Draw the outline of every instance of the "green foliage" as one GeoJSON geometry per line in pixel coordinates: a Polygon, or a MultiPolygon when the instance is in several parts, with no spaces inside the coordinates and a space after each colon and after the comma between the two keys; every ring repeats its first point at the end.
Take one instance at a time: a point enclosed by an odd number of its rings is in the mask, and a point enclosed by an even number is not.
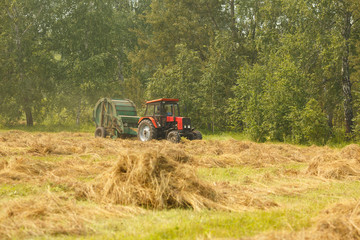
{"type": "Polygon", "coordinates": [[[230,34],[225,32],[223,32],[218,34],[211,43],[209,47],[208,60],[204,63],[205,67],[202,71],[201,79],[199,85],[200,90],[199,95],[201,99],[201,106],[200,111],[207,121],[202,120],[203,124],[202,126],[206,126],[213,131],[221,130],[224,131],[229,121],[225,114],[227,102],[227,100],[234,95],[231,88],[236,82],[236,69],[232,66],[238,64],[239,58],[236,53],[237,50],[230,34]]]}
{"type": "Polygon", "coordinates": [[[323,145],[327,142],[330,136],[330,129],[327,122],[327,118],[320,106],[318,102],[314,99],[310,99],[306,106],[300,113],[297,117],[298,117],[298,121],[293,121],[293,127],[294,131],[293,136],[295,142],[304,144],[308,143],[312,144],[323,145]]]}
{"type": "Polygon", "coordinates": [[[176,48],[177,54],[175,64],[170,64],[160,68],[155,72],[154,77],[150,79],[147,87],[148,99],[154,99],[164,97],[181,99],[182,116],[190,116],[197,120],[201,120],[201,116],[198,111],[197,107],[199,102],[199,80],[201,76],[201,60],[197,51],[189,50],[185,45],[177,45],[176,48]]]}
{"type": "Polygon", "coordinates": [[[180,97],[183,115],[191,116],[196,127],[212,132],[232,130],[247,134],[257,141],[286,141],[322,144],[328,140],[337,142],[343,140],[343,128],[353,130],[352,136],[360,138],[359,124],[360,96],[359,91],[360,13],[359,4],[354,0],[337,1],[319,0],[288,0],[270,1],[248,0],[241,1],[227,0],[180,0],[98,1],[92,0],[42,1],[7,0],[0,2],[0,114],[1,122],[11,124],[25,121],[31,126],[34,119],[37,124],[79,124],[91,121],[90,110],[100,97],[130,98],[140,109],[146,99],[162,97],[180,97]],[[307,105],[311,98],[316,100],[319,106],[311,110],[324,123],[323,114],[327,119],[328,128],[303,129],[304,111],[310,111],[307,105]],[[353,116],[353,125],[348,117],[353,116]]]}
{"type": "Polygon", "coordinates": [[[307,93],[303,91],[306,78],[290,59],[288,55],[273,55],[267,66],[261,66],[257,64],[241,68],[237,84],[234,88],[235,96],[231,101],[230,109],[239,109],[242,117],[241,122],[246,132],[256,141],[263,141],[267,139],[278,141],[283,141],[292,134],[291,129],[291,123],[294,119],[292,117],[294,111],[302,108],[302,103],[306,101],[307,93]]]}
{"type": "MultiPolygon", "coordinates": [[[[260,141],[264,141],[267,135],[267,129],[265,120],[264,115],[264,111],[262,103],[263,101],[263,97],[264,87],[266,75],[266,70],[263,66],[255,65],[252,67],[247,65],[239,70],[239,77],[237,81],[237,85],[233,88],[235,96],[230,102],[234,105],[230,105],[230,109],[239,109],[239,115],[241,115],[241,121],[239,125],[243,124],[244,129],[246,133],[250,135],[253,140],[260,141]]],[[[237,124],[237,122],[233,122],[233,124],[237,124]]]]}

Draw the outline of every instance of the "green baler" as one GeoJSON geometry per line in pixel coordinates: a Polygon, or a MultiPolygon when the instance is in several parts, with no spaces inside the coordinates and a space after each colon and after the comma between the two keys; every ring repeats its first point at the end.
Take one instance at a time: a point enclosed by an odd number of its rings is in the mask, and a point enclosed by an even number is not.
{"type": "Polygon", "coordinates": [[[116,138],[121,136],[132,135],[137,135],[137,130],[139,118],[137,115],[136,106],[132,101],[127,99],[123,100],[120,99],[102,98],[96,103],[93,113],[93,117],[96,125],[95,137],[104,137],[109,136],[112,138],[116,138]]]}

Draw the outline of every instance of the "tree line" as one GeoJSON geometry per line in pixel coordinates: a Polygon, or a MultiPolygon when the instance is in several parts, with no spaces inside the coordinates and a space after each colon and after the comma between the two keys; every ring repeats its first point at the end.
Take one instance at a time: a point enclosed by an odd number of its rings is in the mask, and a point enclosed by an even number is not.
{"type": "Polygon", "coordinates": [[[100,97],[127,98],[133,100],[140,109],[146,100],[163,97],[180,98],[182,114],[190,117],[197,127],[211,131],[239,131],[247,134],[257,141],[266,140],[323,144],[332,139],[357,138],[360,134],[360,116],[358,112],[360,105],[360,5],[357,0],[145,0],[67,0],[61,1],[39,0],[1,0],[0,5],[0,101],[1,122],[9,124],[24,119],[29,127],[35,123],[50,124],[81,123],[91,120],[92,107],[100,97]]]}

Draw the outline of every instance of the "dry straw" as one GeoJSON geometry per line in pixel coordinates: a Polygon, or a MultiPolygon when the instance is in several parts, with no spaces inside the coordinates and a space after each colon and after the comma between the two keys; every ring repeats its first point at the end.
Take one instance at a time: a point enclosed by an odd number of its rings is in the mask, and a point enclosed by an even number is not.
{"type": "MultiPolygon", "coordinates": [[[[142,206],[148,208],[156,209],[177,208],[177,207],[184,208],[190,207],[196,210],[207,208],[212,209],[230,209],[222,203],[223,198],[215,188],[208,183],[199,179],[196,175],[195,171],[190,166],[182,164],[162,154],[148,152],[136,154],[121,155],[117,163],[108,171],[98,177],[95,184],[92,184],[87,192],[88,196],[96,201],[118,204],[142,206]]],[[[184,162],[184,158],[180,155],[175,153],[173,158],[184,162]]]]}
{"type": "MultiPolygon", "coordinates": [[[[232,140],[220,141],[184,141],[176,145],[166,141],[153,141],[145,143],[133,139],[117,140],[94,138],[90,134],[68,133],[27,133],[19,131],[0,133],[0,184],[23,184],[40,189],[51,187],[61,187],[61,194],[47,193],[37,196],[32,195],[0,201],[0,238],[5,238],[62,234],[85,234],[95,230],[90,227],[95,218],[116,216],[124,217],[141,212],[143,208],[153,209],[188,208],[196,210],[207,209],[234,211],[279,207],[277,203],[269,200],[269,195],[299,195],[311,188],[319,181],[338,180],[358,180],[360,176],[360,146],[353,144],[339,150],[326,147],[300,147],[284,144],[260,144],[232,140]],[[237,184],[222,181],[210,182],[200,179],[197,175],[197,168],[244,167],[253,168],[276,168],[277,172],[261,174],[257,177],[249,175],[237,184]],[[313,182],[291,182],[272,187],[269,183],[278,181],[282,178],[311,179],[313,182]],[[285,169],[280,166],[300,162],[308,167],[304,169],[285,169]]],[[[341,233],[348,239],[359,239],[359,204],[350,203],[332,208],[320,216],[320,220],[315,220],[314,227],[300,234],[310,239],[317,235],[321,239],[341,239],[341,233]]],[[[276,239],[293,239],[301,239],[297,233],[271,234],[276,239]]]]}
{"type": "Polygon", "coordinates": [[[90,227],[94,220],[101,218],[118,217],[130,217],[144,212],[141,208],[107,205],[83,205],[79,204],[74,200],[65,195],[58,195],[48,192],[39,196],[34,196],[18,200],[13,200],[6,203],[0,204],[0,239],[9,238],[21,238],[31,236],[67,234],[65,235],[82,235],[90,233],[95,231],[90,227]]]}

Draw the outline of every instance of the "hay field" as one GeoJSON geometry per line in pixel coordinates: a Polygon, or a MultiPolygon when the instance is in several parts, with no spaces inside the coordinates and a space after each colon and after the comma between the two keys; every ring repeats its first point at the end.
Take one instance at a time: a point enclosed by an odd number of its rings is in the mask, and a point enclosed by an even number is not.
{"type": "Polygon", "coordinates": [[[342,149],[332,149],[328,147],[304,147],[282,144],[262,144],[232,140],[214,140],[192,141],[184,140],[179,144],[162,141],[140,142],[135,139],[95,139],[91,133],[31,133],[19,131],[0,132],[0,239],[73,239],[275,239],[360,239],[360,146],[352,144],[342,149]]]}

